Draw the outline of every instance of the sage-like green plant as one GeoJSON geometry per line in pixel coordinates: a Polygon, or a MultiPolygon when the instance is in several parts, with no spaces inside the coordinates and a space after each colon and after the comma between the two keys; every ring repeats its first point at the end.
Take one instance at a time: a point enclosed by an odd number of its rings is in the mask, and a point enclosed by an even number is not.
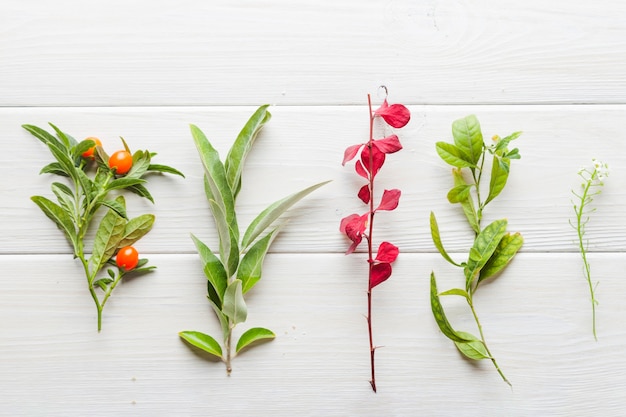
{"type": "Polygon", "coordinates": [[[520,136],[520,131],[503,138],[495,136],[493,144],[485,145],[478,119],[472,115],[455,121],[452,126],[454,143],[437,142],[436,147],[437,153],[447,163],[454,167],[452,174],[455,186],[447,193],[448,202],[460,205],[475,236],[467,261],[457,263],[444,249],[435,215],[431,211],[430,220],[431,236],[436,247],[446,261],[463,270],[465,281],[465,288],[455,288],[439,293],[437,287],[435,273],[431,272],[430,293],[432,312],[442,333],[454,342],[459,351],[467,357],[475,360],[490,359],[505,382],[510,385],[489,349],[487,345],[474,303],[473,296],[479,285],[489,278],[496,276],[512,259],[524,243],[520,233],[511,234],[506,231],[507,219],[496,220],[482,229],[481,222],[483,211],[488,204],[500,194],[506,184],[509,174],[511,160],[520,158],[517,147],[509,151],[509,143],[520,136]],[[440,297],[450,295],[462,296],[468,304],[480,335],[478,338],[469,332],[455,330],[449,322],[444,312],[440,297]],[[486,170],[484,165],[487,155],[492,155],[492,160],[487,198],[481,188],[481,181],[486,170]]]}
{"type": "Polygon", "coordinates": [[[601,189],[604,185],[604,180],[609,174],[608,164],[602,162],[596,159],[592,159],[592,168],[584,167],[579,170],[578,174],[582,180],[580,193],[572,190],[572,194],[576,197],[576,202],[572,202],[576,218],[575,223],[570,220],[570,224],[577,232],[578,244],[583,263],[583,270],[585,278],[588,284],[591,298],[592,312],[592,330],[595,340],[597,340],[596,319],[596,306],[598,302],[595,296],[595,290],[598,283],[593,283],[591,276],[591,268],[587,256],[587,252],[588,242],[585,238],[586,230],[586,226],[589,221],[591,213],[595,211],[595,208],[589,208],[595,196],[601,194],[601,189]]]}
{"type": "Polygon", "coordinates": [[[205,193],[216,224],[219,240],[219,256],[196,237],[192,237],[203,264],[203,270],[207,280],[208,299],[221,325],[223,346],[212,336],[198,331],[183,331],[179,333],[180,337],[190,344],[222,360],[225,364],[228,376],[232,370],[231,361],[240,352],[254,343],[273,339],[276,335],[268,329],[260,327],[251,328],[241,334],[232,353],[233,329],[247,319],[247,309],[244,296],[261,278],[263,261],[281,226],[273,224],[286,210],[310,193],[328,182],[319,183],[271,204],[253,220],[241,237],[235,207],[236,199],[241,188],[244,163],[259,131],[271,118],[267,105],[263,105],[253,114],[239,134],[223,163],[217,151],[198,127],[191,125],[191,132],[205,170],[205,193]]]}

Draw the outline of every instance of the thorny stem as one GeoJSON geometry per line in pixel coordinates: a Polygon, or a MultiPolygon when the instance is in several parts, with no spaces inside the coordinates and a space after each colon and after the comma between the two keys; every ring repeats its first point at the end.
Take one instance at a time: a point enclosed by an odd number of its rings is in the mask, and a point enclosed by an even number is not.
{"type": "Polygon", "coordinates": [[[589,193],[592,183],[591,179],[585,183],[585,185],[582,196],[580,196],[581,202],[580,207],[574,206],[577,219],[576,227],[577,231],[579,248],[583,262],[585,275],[590,290],[592,309],[592,329],[594,338],[597,342],[596,321],[596,307],[597,301],[595,297],[595,291],[593,283],[591,279],[590,265],[587,259],[586,250],[584,240],[584,230],[586,221],[583,221],[584,210],[586,204],[590,198],[589,193]]]}
{"type": "Polygon", "coordinates": [[[491,353],[487,345],[482,328],[482,326],[480,322],[475,309],[472,302],[471,298],[466,298],[469,305],[478,328],[481,340],[490,359],[494,365],[497,371],[502,378],[508,385],[512,387],[512,385],[508,379],[505,376],[497,363],[496,359],[491,353]]]}
{"type": "Polygon", "coordinates": [[[370,122],[369,125],[369,140],[367,145],[369,150],[369,189],[370,195],[369,208],[370,212],[369,219],[369,231],[367,239],[368,245],[368,262],[369,266],[367,298],[368,302],[367,313],[367,320],[369,337],[370,353],[371,378],[370,383],[374,392],[376,392],[375,371],[375,348],[373,344],[372,319],[372,288],[371,284],[372,270],[374,263],[373,255],[372,238],[374,218],[374,199],[373,156],[372,148],[373,138],[373,132],[374,116],[372,113],[371,97],[368,93],[368,102],[370,122]]]}

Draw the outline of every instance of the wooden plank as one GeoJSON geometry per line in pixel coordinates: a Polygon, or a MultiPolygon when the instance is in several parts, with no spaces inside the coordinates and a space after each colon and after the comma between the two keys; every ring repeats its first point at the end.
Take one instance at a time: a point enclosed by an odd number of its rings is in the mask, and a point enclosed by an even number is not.
{"type": "MultiPolygon", "coordinates": [[[[45,414],[51,416],[115,414],[120,415],[198,415],[231,413],[241,416],[273,415],[380,416],[426,415],[519,416],[538,414],[547,416],[620,415],[623,409],[624,366],[623,343],[626,333],[623,322],[625,281],[616,272],[626,269],[626,255],[593,253],[591,259],[599,284],[599,342],[593,340],[590,327],[590,306],[577,255],[573,254],[549,254],[520,253],[501,277],[477,291],[475,301],[491,349],[514,386],[512,390],[502,382],[489,362],[471,363],[459,356],[453,345],[438,332],[429,308],[428,275],[435,269],[442,290],[459,284],[463,277],[436,254],[403,254],[394,265],[394,276],[374,291],[375,344],[384,346],[377,351],[378,395],[370,391],[365,311],[365,260],[360,255],[272,254],[267,257],[263,278],[249,295],[249,319],[242,327],[261,325],[275,330],[278,339],[236,357],[232,377],[226,377],[223,366],[191,351],[178,339],[177,332],[186,328],[218,334],[218,326],[205,298],[205,279],[194,255],[151,255],[158,268],[153,274],[122,283],[106,307],[103,332],[96,333],[95,309],[73,262],[53,255],[0,255],[0,268],[4,271],[0,286],[0,410],[2,415],[20,416],[45,414]]],[[[462,300],[446,299],[449,317],[458,328],[474,329],[462,300]]]]}
{"type": "MultiPolygon", "coordinates": [[[[503,194],[486,209],[484,222],[506,216],[511,231],[520,231],[525,237],[524,252],[577,251],[575,232],[567,222],[573,217],[570,189],[579,187],[577,170],[594,156],[610,163],[611,173],[603,193],[595,202],[597,210],[588,226],[589,251],[626,251],[626,223],[623,218],[626,195],[620,184],[626,176],[626,143],[621,139],[626,106],[411,106],[413,120],[399,134],[406,149],[389,157],[378,178],[378,189],[399,188],[404,192],[398,210],[377,217],[377,239],[390,239],[406,252],[434,252],[429,232],[429,213],[434,210],[439,221],[444,244],[451,251],[467,251],[473,237],[459,208],[448,203],[446,193],[452,185],[449,167],[435,154],[434,143],[439,140],[451,140],[450,127],[452,121],[471,113],[479,115],[485,137],[521,130],[525,133],[516,143],[523,159],[513,162],[509,183],[503,194]]],[[[50,120],[79,139],[93,135],[101,137],[110,153],[121,146],[117,136],[124,136],[134,149],[148,149],[159,153],[154,160],[180,168],[187,176],[185,180],[169,176],[149,178],[150,186],[156,200],[155,206],[132,196],[127,199],[131,216],[151,211],[157,215],[156,228],[138,245],[146,253],[196,253],[188,234],[193,233],[211,245],[216,246],[216,234],[203,192],[201,165],[188,128],[190,122],[198,124],[224,155],[254,107],[193,108],[10,108],[0,110],[0,155],[0,174],[2,190],[0,253],[69,253],[69,247],[58,230],[29,199],[32,195],[50,195],[51,176],[37,174],[51,159],[45,146],[19,127],[23,122],[44,126],[50,120]]],[[[275,252],[341,253],[347,249],[347,239],[338,232],[339,219],[364,207],[355,195],[362,183],[351,166],[341,167],[343,152],[347,146],[367,139],[367,110],[365,106],[317,107],[272,107],[273,119],[264,129],[248,161],[244,174],[244,187],[238,200],[239,220],[244,227],[264,208],[272,202],[316,182],[332,179],[332,183],[315,192],[290,212],[289,223],[273,246],[275,252]]]]}
{"type": "Polygon", "coordinates": [[[619,0],[603,0],[591,3],[584,2],[531,0],[523,2],[483,0],[451,2],[392,0],[334,2],[323,0],[308,4],[277,0],[262,2],[153,1],[148,8],[144,2],[107,1],[88,4],[74,0],[60,2],[4,0],[0,17],[0,92],[0,106],[250,105],[260,100],[283,105],[359,104],[367,92],[382,84],[388,85],[396,98],[411,104],[470,103],[626,103],[626,4],[619,0]]]}

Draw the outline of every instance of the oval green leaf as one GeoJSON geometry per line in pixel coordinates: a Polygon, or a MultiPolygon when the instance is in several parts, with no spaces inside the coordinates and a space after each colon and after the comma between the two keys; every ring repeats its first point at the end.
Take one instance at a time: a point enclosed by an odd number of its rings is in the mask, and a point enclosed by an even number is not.
{"type": "Polygon", "coordinates": [[[465,356],[471,359],[476,360],[489,359],[491,358],[483,342],[474,336],[469,333],[461,331],[457,331],[457,334],[469,340],[463,342],[459,342],[455,341],[455,344],[461,353],[465,356]]]}
{"type": "Polygon", "coordinates": [[[209,299],[221,310],[224,297],[224,294],[228,285],[228,277],[225,268],[220,260],[210,249],[210,248],[192,234],[191,236],[203,264],[203,270],[208,281],[208,289],[209,299]]]}
{"type": "Polygon", "coordinates": [[[446,252],[441,241],[440,234],[437,221],[434,212],[431,211],[430,216],[430,225],[431,235],[433,242],[440,253],[444,258],[446,260],[450,263],[456,266],[461,266],[453,260],[446,252]]]}
{"type": "Polygon", "coordinates": [[[444,142],[436,142],[436,151],[443,161],[455,167],[460,168],[470,167],[473,168],[475,167],[475,163],[469,160],[461,151],[457,146],[444,142]]]}
{"type": "Polygon", "coordinates": [[[247,347],[256,342],[264,341],[268,341],[275,338],[275,334],[271,331],[267,329],[259,327],[255,327],[257,328],[252,328],[243,333],[239,339],[236,348],[237,353],[241,350],[247,347]]]}
{"type": "Polygon", "coordinates": [[[243,323],[247,317],[247,308],[243,297],[242,284],[241,280],[235,278],[228,286],[224,294],[224,298],[222,312],[232,320],[233,324],[243,323]]]}
{"type": "Polygon", "coordinates": [[[470,340],[465,338],[453,329],[446,316],[440,301],[434,273],[431,273],[431,281],[430,290],[431,306],[432,312],[438,326],[444,335],[453,341],[458,342],[466,342],[470,340]]]}
{"type": "Polygon", "coordinates": [[[242,281],[242,289],[244,294],[248,291],[260,280],[262,273],[262,267],[264,259],[270,246],[277,234],[278,229],[274,229],[264,237],[256,242],[247,252],[242,259],[237,272],[237,278],[242,281]]]}
{"type": "Polygon", "coordinates": [[[480,271],[479,282],[496,274],[506,267],[512,259],[521,248],[524,240],[520,233],[510,234],[508,233],[504,235],[495,251],[488,261],[480,271]]]}
{"type": "Polygon", "coordinates": [[[194,331],[179,331],[179,336],[189,344],[202,350],[221,359],[222,359],[222,349],[220,345],[214,338],[209,335],[200,332],[194,331]]]}
{"type": "Polygon", "coordinates": [[[479,161],[483,151],[484,143],[480,125],[478,120],[475,115],[468,115],[470,116],[454,121],[452,125],[452,132],[455,144],[460,151],[464,158],[475,166],[479,161]]]}

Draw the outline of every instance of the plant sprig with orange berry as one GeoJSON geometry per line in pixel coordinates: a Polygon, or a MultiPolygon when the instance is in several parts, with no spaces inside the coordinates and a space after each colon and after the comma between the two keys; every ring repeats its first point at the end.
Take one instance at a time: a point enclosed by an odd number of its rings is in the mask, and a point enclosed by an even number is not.
{"type": "Polygon", "coordinates": [[[89,291],[97,307],[98,332],[101,330],[103,308],[114,290],[124,276],[131,273],[135,274],[149,272],[157,267],[147,266],[148,260],[139,258],[139,254],[132,245],[151,230],[156,216],[149,214],[144,214],[134,218],[128,218],[124,196],[118,195],[114,200],[108,196],[110,192],[116,190],[127,190],[155,202],[145,185],[144,175],[148,173],[167,173],[184,176],[181,172],[169,166],[152,164],[150,159],[156,154],[139,150],[133,154],[122,137],[123,148],[109,156],[104,150],[99,139],[90,137],[79,142],[50,123],[55,132],[56,136],[39,127],[23,124],[24,128],[48,147],[55,161],[43,167],[39,174],[53,174],[67,178],[65,182],[53,182],[51,186],[57,202],[42,196],[30,197],[65,235],[72,247],[74,257],[80,259],[87,279],[89,291]],[[109,209],[98,224],[90,256],[85,251],[85,238],[97,212],[102,207],[109,209]]]}

